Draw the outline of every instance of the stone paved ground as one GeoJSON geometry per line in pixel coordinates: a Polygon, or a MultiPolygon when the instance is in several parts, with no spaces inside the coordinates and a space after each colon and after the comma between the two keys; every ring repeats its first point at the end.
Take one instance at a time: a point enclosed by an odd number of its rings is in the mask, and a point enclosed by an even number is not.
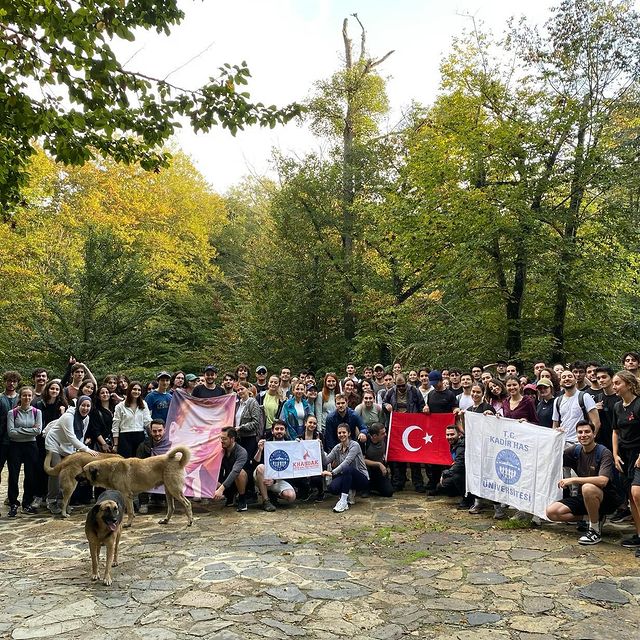
{"type": "Polygon", "coordinates": [[[3,506],[0,526],[0,637],[19,639],[48,637],[67,638],[233,639],[240,638],[323,638],[389,639],[409,637],[467,640],[499,639],[546,640],[552,638],[637,640],[640,635],[640,561],[617,543],[629,530],[606,525],[606,541],[592,548],[576,545],[576,529],[565,525],[523,530],[496,529],[489,515],[476,517],[453,510],[451,501],[435,500],[409,492],[391,500],[363,499],[346,514],[332,514],[333,500],[265,513],[254,507],[242,515],[222,506],[196,506],[195,524],[189,529],[181,512],[168,527],[157,524],[158,514],[136,517],[133,528],[123,533],[120,567],[115,568],[112,587],[90,582],[90,560],[83,527],[85,509],[78,509],[69,520],[21,515],[10,522],[3,506]]]}

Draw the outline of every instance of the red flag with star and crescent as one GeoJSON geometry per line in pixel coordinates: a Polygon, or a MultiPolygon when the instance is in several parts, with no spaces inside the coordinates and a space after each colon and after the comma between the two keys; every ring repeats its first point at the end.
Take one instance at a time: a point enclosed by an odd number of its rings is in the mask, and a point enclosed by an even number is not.
{"type": "Polygon", "coordinates": [[[444,465],[448,466],[452,464],[450,448],[445,435],[446,427],[455,423],[455,418],[452,413],[440,414],[408,413],[394,413],[391,416],[388,438],[387,455],[387,461],[444,465]]]}

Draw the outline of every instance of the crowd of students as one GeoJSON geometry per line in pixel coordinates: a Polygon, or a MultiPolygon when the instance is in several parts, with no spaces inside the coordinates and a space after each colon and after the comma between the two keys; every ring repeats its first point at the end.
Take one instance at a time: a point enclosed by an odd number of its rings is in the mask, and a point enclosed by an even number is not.
{"type": "MultiPolygon", "coordinates": [[[[33,514],[46,505],[54,513],[60,513],[58,488],[44,472],[43,461],[47,450],[55,452],[54,463],[75,450],[112,452],[129,457],[166,451],[165,423],[173,394],[179,389],[199,399],[234,394],[236,403],[235,422],[223,431],[222,444],[224,452],[217,497],[246,511],[248,497],[254,492],[265,511],[275,510],[278,500],[323,499],[326,490],[340,496],[334,511],[346,511],[358,492],[366,494],[371,491],[387,497],[404,489],[409,477],[416,491],[464,496],[464,412],[490,413],[564,431],[566,450],[565,502],[549,511],[548,518],[565,521],[586,519],[585,544],[599,543],[603,516],[608,514],[614,523],[633,519],[637,533],[622,544],[640,549],[640,354],[633,352],[623,354],[621,372],[596,362],[575,361],[569,365],[535,362],[530,373],[519,371],[516,364],[503,361],[461,369],[431,370],[428,366],[406,372],[397,361],[388,371],[382,364],[364,367],[360,376],[354,364],[348,363],[342,376],[329,372],[317,379],[314,373],[303,369],[295,377],[287,366],[270,376],[266,366],[257,366],[254,377],[245,363],[223,374],[219,385],[217,366],[207,364],[201,373],[161,371],[152,382],[142,383],[122,374],[105,374],[100,385],[87,365],[71,359],[63,378],[51,378],[44,368],[34,370],[28,385],[16,370],[3,373],[4,390],[0,397],[0,472],[7,462],[9,517],[16,516],[21,503],[24,514],[33,514]],[[454,460],[451,468],[385,462],[386,431],[392,412],[454,413],[456,422],[446,431],[454,460]],[[326,477],[294,482],[271,483],[264,478],[263,449],[265,439],[321,439],[326,477]],[[24,479],[21,501],[18,479],[22,468],[24,479]]],[[[482,512],[483,502],[467,495],[459,505],[474,514],[482,512]]],[[[505,505],[495,505],[495,518],[506,517],[505,505]]]]}

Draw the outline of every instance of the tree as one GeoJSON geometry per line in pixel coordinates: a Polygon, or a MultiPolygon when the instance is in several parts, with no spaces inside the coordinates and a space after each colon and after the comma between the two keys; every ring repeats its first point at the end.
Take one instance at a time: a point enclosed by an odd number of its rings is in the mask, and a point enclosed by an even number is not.
{"type": "Polygon", "coordinates": [[[117,38],[133,40],[136,27],[166,33],[185,16],[175,0],[165,0],[160,3],[147,0],[99,0],[88,3],[73,3],[62,0],[36,4],[30,0],[16,0],[0,6],[0,203],[6,220],[21,200],[21,188],[27,184],[28,165],[36,140],[61,163],[76,165],[84,163],[98,152],[125,163],[139,162],[144,169],[156,170],[167,165],[171,154],[161,148],[180,125],[180,117],[186,118],[195,131],[207,131],[219,124],[234,133],[249,124],[274,126],[287,121],[300,113],[300,107],[294,104],[281,109],[249,101],[249,93],[239,91],[250,75],[246,63],[221,66],[219,76],[198,89],[187,89],[127,68],[116,57],[108,41],[117,38]]]}
{"type": "Polygon", "coordinates": [[[540,36],[535,29],[524,27],[513,32],[514,44],[524,55],[524,60],[537,70],[537,80],[549,102],[558,105],[556,111],[560,126],[557,131],[564,141],[558,149],[558,164],[567,176],[563,188],[556,193],[556,231],[560,237],[556,282],[552,333],[554,338],[553,359],[562,360],[565,356],[565,327],[572,283],[584,247],[579,237],[580,230],[599,208],[598,204],[614,185],[619,158],[617,147],[621,123],[635,118],[629,114],[630,101],[638,105],[631,95],[640,78],[640,16],[629,1],[593,0],[562,0],[546,25],[546,35],[540,36]]]}
{"type": "Polygon", "coordinates": [[[361,29],[360,47],[357,57],[348,30],[348,18],[344,18],[342,32],[345,55],[343,70],[334,74],[330,80],[315,83],[317,92],[309,105],[313,128],[317,132],[334,138],[339,136],[341,140],[341,155],[342,181],[340,197],[341,219],[339,226],[342,247],[341,256],[342,269],[347,285],[344,290],[343,323],[344,338],[349,341],[356,336],[356,320],[353,307],[353,295],[360,289],[353,270],[354,248],[357,239],[357,223],[356,198],[362,186],[361,173],[367,143],[378,133],[377,118],[389,109],[383,81],[375,69],[394,52],[390,51],[378,59],[370,57],[366,47],[366,32],[357,14],[353,14],[361,29]]]}

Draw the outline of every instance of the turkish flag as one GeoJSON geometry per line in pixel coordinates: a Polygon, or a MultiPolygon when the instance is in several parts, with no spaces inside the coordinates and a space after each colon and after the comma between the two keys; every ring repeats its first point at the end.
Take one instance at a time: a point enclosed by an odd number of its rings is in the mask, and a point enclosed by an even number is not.
{"type": "Polygon", "coordinates": [[[444,465],[448,466],[452,464],[450,448],[445,435],[446,427],[453,424],[455,420],[453,413],[439,414],[409,413],[394,413],[391,416],[388,438],[387,453],[387,460],[390,461],[444,465]]]}

